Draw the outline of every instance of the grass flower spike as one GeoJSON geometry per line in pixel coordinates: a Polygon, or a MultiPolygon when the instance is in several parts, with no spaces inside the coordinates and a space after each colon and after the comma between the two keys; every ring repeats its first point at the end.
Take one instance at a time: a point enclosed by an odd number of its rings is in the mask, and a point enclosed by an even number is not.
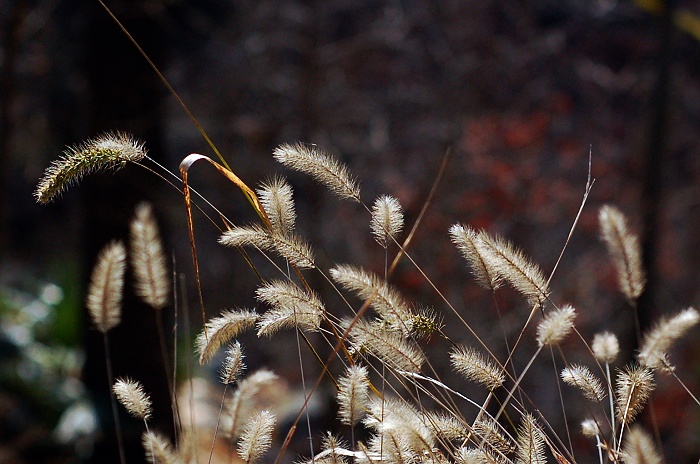
{"type": "Polygon", "coordinates": [[[641,261],[641,252],[637,237],[628,231],[627,221],[623,213],[615,207],[606,204],[600,209],[599,218],[601,235],[606,244],[616,269],[619,281],[620,289],[630,302],[634,302],[642,293],[645,283],[645,277],[641,261]]]}
{"type": "Polygon", "coordinates": [[[314,145],[307,145],[299,143],[293,145],[283,144],[274,150],[274,159],[291,169],[308,174],[327,187],[335,194],[342,199],[350,199],[361,202],[359,186],[347,167],[320,148],[314,145]]]}
{"type": "Polygon", "coordinates": [[[94,324],[100,332],[105,333],[120,323],[121,313],[121,303],[126,261],[126,251],[124,245],[120,242],[112,242],[101,251],[98,257],[98,261],[93,271],[86,304],[94,324]]]}
{"type": "Polygon", "coordinates": [[[270,447],[272,442],[272,434],[276,419],[274,415],[270,412],[265,410],[260,412],[250,420],[243,432],[238,447],[239,454],[242,460],[249,464],[256,462],[270,447]]]}
{"type": "Polygon", "coordinates": [[[53,200],[70,185],[76,183],[84,176],[97,171],[122,168],[129,162],[137,162],[145,158],[146,152],[143,144],[127,134],[118,132],[104,134],[74,147],[67,148],[62,157],[52,163],[45,171],[34,193],[35,198],[39,203],[46,204],[53,200]]]}
{"type": "Polygon", "coordinates": [[[502,368],[473,348],[467,347],[454,348],[450,354],[451,362],[455,370],[461,374],[467,379],[482,384],[492,391],[501,386],[505,380],[505,375],[502,368]]]}
{"type": "Polygon", "coordinates": [[[392,196],[384,195],[375,200],[372,209],[372,215],[370,227],[375,239],[382,247],[386,248],[391,241],[396,239],[402,230],[404,225],[404,221],[402,208],[398,200],[392,196]]]}
{"type": "Polygon", "coordinates": [[[663,319],[649,332],[645,336],[638,358],[640,365],[654,369],[662,368],[669,370],[673,370],[673,366],[670,365],[667,358],[668,351],[672,343],[679,338],[688,330],[700,321],[700,315],[694,308],[690,307],[682,311],[675,316],[669,319],[663,319]]]}
{"type": "Polygon", "coordinates": [[[141,384],[128,378],[117,379],[112,389],[120,403],[126,408],[129,413],[135,417],[145,421],[150,418],[152,411],[150,398],[145,392],[141,384]]]}
{"type": "Polygon", "coordinates": [[[618,340],[616,336],[609,332],[603,332],[595,335],[591,345],[592,350],[597,360],[601,362],[608,363],[614,362],[618,355],[620,349],[618,340]]]}
{"type": "Polygon", "coordinates": [[[480,234],[473,230],[471,227],[460,224],[454,224],[449,231],[452,240],[468,263],[478,284],[487,289],[494,291],[500,287],[503,277],[494,268],[491,261],[483,252],[484,246],[480,234]]]}
{"type": "Polygon", "coordinates": [[[242,332],[254,326],[259,316],[255,311],[241,310],[224,311],[220,316],[210,319],[206,324],[206,329],[197,337],[196,344],[196,350],[199,354],[199,360],[200,364],[210,361],[219,348],[226,344],[242,332]]]}
{"type": "Polygon", "coordinates": [[[367,406],[369,382],[367,368],[363,366],[355,365],[348,368],[346,375],[340,378],[338,383],[339,387],[338,397],[339,409],[338,414],[342,423],[353,426],[360,420],[367,406]]]}
{"type": "Polygon", "coordinates": [[[571,305],[566,305],[560,309],[550,312],[540,323],[537,329],[537,340],[540,346],[553,345],[559,343],[570,333],[574,326],[573,321],[576,315],[575,309],[571,305]]]}
{"type": "Polygon", "coordinates": [[[169,303],[169,290],[168,273],[165,257],[160,239],[158,228],[150,204],[142,203],[136,207],[136,214],[131,224],[131,262],[133,266],[136,281],[135,285],[136,293],[145,302],[155,309],[161,309],[169,303]]]}

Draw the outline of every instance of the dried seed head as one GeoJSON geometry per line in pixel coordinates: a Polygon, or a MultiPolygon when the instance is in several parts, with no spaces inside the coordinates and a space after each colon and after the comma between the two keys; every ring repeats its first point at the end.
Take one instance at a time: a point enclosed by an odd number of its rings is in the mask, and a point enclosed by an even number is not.
{"type": "Polygon", "coordinates": [[[357,182],[350,173],[346,166],[315,145],[307,145],[299,143],[293,145],[283,144],[274,150],[274,159],[291,169],[308,174],[324,185],[335,194],[343,199],[350,199],[360,202],[360,191],[357,182]]]}
{"type": "Polygon", "coordinates": [[[137,141],[128,134],[116,132],[103,134],[74,147],[67,148],[62,157],[52,162],[45,172],[33,194],[39,203],[45,204],[50,202],[71,184],[76,183],[84,176],[94,172],[110,169],[116,170],[125,166],[127,162],[138,162],[145,157],[146,151],[142,143],[137,141]]]}
{"type": "Polygon", "coordinates": [[[164,436],[156,432],[151,431],[143,432],[142,439],[142,445],[145,451],[147,461],[152,464],[175,464],[180,462],[175,453],[168,439],[164,436]]]}
{"type": "Polygon", "coordinates": [[[660,368],[671,371],[673,368],[667,360],[668,351],[673,343],[700,321],[700,315],[694,308],[689,307],[670,319],[662,319],[652,330],[645,334],[643,343],[638,358],[640,365],[654,369],[660,368]]]}
{"type": "Polygon", "coordinates": [[[240,342],[236,341],[230,344],[226,352],[226,357],[221,370],[220,378],[223,383],[228,385],[236,381],[246,367],[243,361],[244,357],[240,342]]]}
{"type": "Polygon", "coordinates": [[[593,419],[587,419],[581,422],[581,426],[582,432],[584,436],[592,438],[598,436],[600,432],[598,425],[593,419]]]}
{"type": "Polygon", "coordinates": [[[348,425],[354,426],[362,417],[367,407],[369,382],[367,368],[359,365],[355,365],[348,368],[346,374],[338,380],[339,391],[337,396],[339,405],[338,414],[342,423],[348,425]]]}
{"type": "MultiPolygon", "coordinates": [[[[470,227],[460,224],[455,224],[450,229],[451,240],[457,247],[467,261],[478,284],[489,290],[494,291],[500,287],[502,283],[502,275],[496,272],[489,258],[482,253],[485,245],[481,243],[482,239],[479,234],[470,227]]],[[[484,231],[483,236],[487,235],[484,231]]]]}
{"type": "Polygon", "coordinates": [[[517,458],[516,462],[526,464],[546,464],[545,449],[545,441],[544,434],[532,415],[526,414],[523,418],[519,427],[517,435],[518,441],[517,454],[517,458]]]}
{"type": "Polygon", "coordinates": [[[219,348],[228,343],[242,332],[254,326],[259,316],[255,311],[241,310],[224,311],[219,317],[212,318],[206,323],[206,327],[197,338],[196,343],[196,350],[199,355],[199,360],[200,364],[210,361],[219,348]]]}
{"type": "Polygon", "coordinates": [[[641,261],[641,252],[637,237],[628,231],[627,221],[623,213],[614,206],[606,205],[600,209],[599,218],[602,238],[605,242],[609,253],[613,259],[613,263],[616,269],[621,290],[630,302],[634,302],[642,293],[646,280],[641,261]]]}
{"type": "Polygon", "coordinates": [[[120,323],[121,311],[121,302],[126,262],[126,249],[121,242],[117,241],[106,245],[99,254],[97,263],[93,270],[86,303],[91,318],[98,330],[105,333],[120,323]]]}
{"type": "Polygon", "coordinates": [[[550,292],[547,280],[539,267],[535,264],[521,251],[503,237],[492,237],[482,230],[478,235],[479,240],[474,242],[480,253],[489,264],[492,271],[501,276],[526,298],[531,305],[543,305],[549,296],[550,292]]]}
{"type": "Polygon", "coordinates": [[[617,337],[613,334],[609,332],[603,332],[595,335],[591,347],[595,357],[599,361],[605,363],[612,363],[617,357],[619,353],[619,345],[617,337]]]}
{"type": "Polygon", "coordinates": [[[315,293],[305,290],[290,282],[276,280],[258,288],[256,295],[257,299],[270,305],[271,309],[262,314],[257,324],[258,335],[271,335],[283,328],[297,328],[303,331],[318,331],[325,314],[325,307],[319,298],[315,293]]]}
{"type": "Polygon", "coordinates": [[[570,333],[574,326],[573,321],[576,315],[575,309],[570,305],[565,305],[560,309],[554,310],[548,313],[540,323],[537,330],[537,341],[540,346],[550,345],[554,345],[559,343],[570,333]]]}
{"type": "Polygon", "coordinates": [[[638,413],[642,411],[654,388],[653,373],[649,368],[637,366],[630,366],[618,372],[616,390],[616,409],[618,420],[625,423],[629,423],[634,420],[638,413]]]}
{"type": "Polygon", "coordinates": [[[276,419],[270,411],[264,410],[255,415],[248,423],[241,436],[238,446],[238,453],[242,460],[249,464],[256,462],[270,448],[272,441],[272,434],[276,419]]]}
{"type": "Polygon", "coordinates": [[[370,227],[375,239],[382,247],[386,248],[401,232],[404,225],[403,210],[398,200],[392,196],[384,195],[375,200],[372,209],[372,215],[370,227]]]}
{"type": "Polygon", "coordinates": [[[461,374],[467,379],[482,384],[492,391],[500,387],[505,380],[505,375],[502,368],[492,361],[488,359],[481,353],[470,347],[461,347],[453,349],[450,354],[451,362],[455,370],[461,374]]]}
{"type": "Polygon", "coordinates": [[[145,392],[141,384],[128,378],[118,379],[113,386],[113,390],[119,402],[126,408],[129,413],[135,417],[145,421],[149,419],[152,411],[151,406],[151,401],[149,397],[145,392]]]}
{"type": "Polygon", "coordinates": [[[283,235],[291,234],[294,230],[296,215],[294,207],[293,194],[292,188],[283,177],[274,177],[268,181],[263,183],[257,191],[258,197],[270,220],[274,232],[283,235]]]}
{"type": "Polygon", "coordinates": [[[150,205],[145,202],[137,206],[135,218],[131,221],[131,262],[133,266],[136,281],[135,286],[136,293],[145,302],[155,309],[161,309],[167,305],[169,300],[169,291],[168,274],[165,257],[162,246],[157,225],[150,205]]]}
{"type": "Polygon", "coordinates": [[[655,448],[654,442],[650,435],[638,426],[634,426],[626,433],[622,451],[622,459],[627,464],[662,464],[664,460],[655,448]]]}
{"type": "Polygon", "coordinates": [[[580,365],[572,364],[572,365],[563,369],[561,373],[562,380],[566,383],[581,390],[585,397],[593,401],[599,402],[606,397],[605,391],[601,382],[587,367],[580,365]]]}

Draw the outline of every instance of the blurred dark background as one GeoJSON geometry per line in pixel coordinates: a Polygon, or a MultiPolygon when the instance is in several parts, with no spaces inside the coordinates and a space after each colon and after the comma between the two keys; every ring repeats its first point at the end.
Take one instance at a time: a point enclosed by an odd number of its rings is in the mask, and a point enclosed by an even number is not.
{"type": "MultiPolygon", "coordinates": [[[[413,258],[498,355],[505,351],[491,295],[477,287],[447,235],[448,226],[459,221],[506,235],[549,273],[554,266],[583,197],[590,153],[595,184],[553,284],[555,302],[570,302],[580,309],[577,327],[586,338],[605,328],[619,334],[623,348],[621,368],[635,348],[631,310],[618,290],[614,271],[598,238],[597,210],[608,202],[621,207],[642,239],[649,284],[637,308],[643,328],[659,317],[700,302],[700,5],[691,1],[638,0],[490,1],[323,1],[125,0],[108,4],[179,93],[240,178],[252,186],[283,169],[273,163],[271,152],[280,142],[317,142],[348,164],[361,180],[365,203],[386,192],[402,201],[409,228],[426,200],[446,149],[451,151],[445,174],[411,247],[413,258]]],[[[65,148],[107,130],[127,130],[146,143],[150,156],[175,173],[180,160],[192,151],[213,155],[196,128],[116,24],[96,2],[11,0],[0,3],[0,174],[0,278],[3,324],[0,395],[0,463],[115,461],[101,340],[84,316],[83,295],[98,250],[113,238],[126,239],[135,204],[152,201],[178,275],[184,275],[193,314],[198,312],[182,197],[172,188],[136,165],[114,174],[93,175],[48,206],[35,204],[32,192],[43,171],[65,148]],[[101,435],[62,439],[56,428],[68,409],[88,397],[104,419],[101,435]]],[[[356,205],[341,203],[306,177],[289,174],[298,204],[298,229],[315,247],[323,268],[348,261],[382,273],[384,256],[369,234],[367,213],[356,205]]],[[[154,428],[172,433],[152,310],[126,295],[124,322],[111,335],[116,374],[141,379],[156,401],[154,428]]],[[[253,306],[256,280],[239,255],[216,244],[217,232],[201,215],[196,217],[205,305],[210,316],[224,308],[253,306]]],[[[656,397],[657,420],[667,462],[695,462],[700,451],[700,410],[672,380],[661,376],[656,397]]],[[[206,167],[196,165],[190,175],[193,185],[237,224],[256,220],[240,191],[206,167]]],[[[414,268],[404,261],[392,279],[412,300],[445,314],[446,308],[414,268]]],[[[269,366],[293,382],[299,374],[283,338],[249,352],[251,366],[269,366]]],[[[681,377],[696,394],[700,389],[700,354],[697,330],[672,353],[681,377]]],[[[530,375],[525,385],[546,417],[561,415],[551,370],[530,375]]],[[[521,297],[506,289],[498,295],[505,331],[516,335],[528,311],[521,297]]],[[[143,460],[138,442],[141,426],[124,418],[127,438],[136,443],[128,462],[143,460]]],[[[574,426],[574,441],[582,447],[581,463],[595,459],[594,444],[584,441],[574,426]]],[[[446,314],[447,333],[457,342],[474,343],[446,314]]],[[[568,391],[574,418],[585,413],[575,392],[568,391]]],[[[450,346],[432,338],[428,346],[443,354],[450,346]]],[[[308,279],[323,293],[328,285],[311,272],[308,279]]],[[[575,343],[569,361],[587,362],[575,343]]],[[[451,384],[460,386],[460,379],[444,374],[451,384]]]]}

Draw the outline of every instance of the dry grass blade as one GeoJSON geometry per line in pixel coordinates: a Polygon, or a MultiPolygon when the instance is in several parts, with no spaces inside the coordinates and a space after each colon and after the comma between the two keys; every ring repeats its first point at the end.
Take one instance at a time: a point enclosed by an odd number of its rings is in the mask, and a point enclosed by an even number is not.
{"type": "Polygon", "coordinates": [[[138,296],[155,309],[161,309],[169,303],[169,290],[168,273],[164,254],[156,221],[153,214],[150,204],[143,203],[137,206],[135,218],[131,221],[131,260],[136,280],[135,288],[138,296]]]}
{"type": "Polygon", "coordinates": [[[126,262],[126,249],[121,242],[117,241],[109,244],[100,252],[97,263],[93,271],[86,303],[91,318],[94,324],[100,332],[105,333],[120,323],[121,313],[121,302],[126,262]]]}

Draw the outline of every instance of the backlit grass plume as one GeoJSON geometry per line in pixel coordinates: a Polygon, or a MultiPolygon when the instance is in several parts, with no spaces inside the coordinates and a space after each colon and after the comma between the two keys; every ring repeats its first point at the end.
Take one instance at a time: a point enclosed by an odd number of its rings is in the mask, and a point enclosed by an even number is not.
{"type": "Polygon", "coordinates": [[[308,145],[300,143],[294,144],[283,144],[274,150],[274,159],[291,169],[310,175],[319,182],[323,184],[332,192],[342,199],[350,199],[360,202],[360,190],[357,181],[351,174],[348,168],[316,145],[308,145]]]}
{"type": "Polygon", "coordinates": [[[34,193],[36,200],[40,203],[45,204],[50,202],[69,186],[77,182],[84,176],[94,172],[111,169],[115,170],[123,167],[129,162],[137,162],[143,159],[147,153],[142,142],[135,140],[131,135],[121,132],[106,133],[65,150],[63,156],[57,160],[53,161],[45,171],[34,193]]]}
{"type": "Polygon", "coordinates": [[[137,206],[135,218],[132,220],[130,228],[131,234],[131,250],[130,255],[135,277],[135,289],[137,294],[149,305],[155,309],[161,309],[167,305],[169,300],[169,290],[168,274],[165,257],[160,239],[158,228],[150,205],[145,202],[137,206]]]}
{"type": "Polygon", "coordinates": [[[612,258],[617,272],[621,292],[633,303],[642,293],[646,280],[641,261],[641,251],[637,237],[628,230],[627,221],[623,213],[614,206],[606,205],[600,209],[599,216],[601,235],[607,246],[608,251],[612,258]]]}
{"type": "Polygon", "coordinates": [[[404,225],[403,210],[398,200],[392,196],[384,195],[376,199],[372,207],[372,217],[370,227],[375,239],[382,247],[386,248],[391,241],[396,239],[402,230],[404,225]]]}
{"type": "Polygon", "coordinates": [[[113,390],[118,400],[127,410],[134,417],[147,421],[150,417],[152,413],[152,409],[150,397],[144,390],[142,385],[137,381],[132,380],[128,378],[118,379],[113,386],[113,390]]]}
{"type": "Polygon", "coordinates": [[[94,324],[100,332],[105,333],[115,326],[119,324],[121,315],[121,303],[126,261],[126,250],[122,242],[117,241],[109,244],[100,252],[97,263],[93,270],[86,303],[90,316],[94,324]]]}

